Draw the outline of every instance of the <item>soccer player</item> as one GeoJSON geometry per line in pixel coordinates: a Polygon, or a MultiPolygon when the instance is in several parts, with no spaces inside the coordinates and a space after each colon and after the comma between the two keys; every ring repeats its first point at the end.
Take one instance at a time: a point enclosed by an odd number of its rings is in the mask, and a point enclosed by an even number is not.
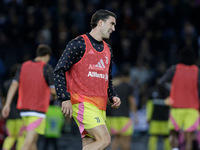
{"type": "MultiPolygon", "coordinates": [[[[22,119],[20,116],[20,111],[16,108],[17,104],[17,102],[18,94],[16,93],[11,104],[11,110],[9,115],[7,119],[6,120],[6,129],[7,135],[5,139],[4,138],[3,146],[3,150],[10,150],[14,147],[15,141],[16,143],[16,150],[21,150],[24,140],[25,135],[23,123],[22,119]]],[[[16,64],[11,67],[10,75],[11,77],[3,83],[3,93],[5,99],[8,92],[8,90],[12,82],[14,76],[20,64],[16,64]]]]}
{"type": "Polygon", "coordinates": [[[106,117],[106,113],[107,99],[113,102],[112,107],[117,109],[120,105],[121,101],[116,95],[112,86],[112,77],[111,73],[112,59],[112,52],[111,48],[103,39],[109,39],[111,33],[115,30],[116,20],[116,16],[114,13],[107,10],[97,10],[93,15],[91,19],[91,25],[92,29],[90,33],[83,34],[72,40],[67,44],[66,48],[58,62],[58,63],[55,69],[54,79],[55,81],[56,91],[59,99],[63,101],[62,104],[62,111],[65,116],[69,116],[71,118],[72,114],[79,128],[82,138],[82,144],[83,150],[95,150],[104,149],[108,147],[111,141],[110,135],[105,124],[106,117]]]}
{"type": "Polygon", "coordinates": [[[45,128],[45,114],[48,108],[50,99],[50,95],[52,94],[53,99],[56,99],[56,93],[53,81],[53,68],[47,64],[49,60],[52,53],[50,47],[44,44],[40,44],[37,49],[36,55],[35,59],[24,62],[17,72],[13,81],[12,82],[8,92],[5,105],[3,108],[2,113],[3,117],[8,117],[10,110],[10,105],[13,99],[13,97],[18,88],[18,97],[17,108],[21,111],[20,115],[26,128],[26,135],[22,150],[37,150],[37,145],[38,134],[44,134],[45,128]]]}
{"type": "Polygon", "coordinates": [[[163,150],[171,150],[170,144],[169,141],[169,130],[168,126],[169,110],[169,105],[168,107],[165,103],[165,98],[167,98],[169,93],[163,88],[156,85],[150,89],[149,97],[149,101],[148,99],[146,107],[147,109],[147,120],[149,124],[149,128],[148,130],[149,134],[148,145],[148,150],[157,150],[158,142],[159,139],[161,138],[163,142],[163,150]]]}
{"type": "Polygon", "coordinates": [[[171,106],[169,120],[170,138],[170,142],[172,149],[173,150],[179,150],[178,133],[181,129],[184,131],[185,139],[185,150],[192,150],[193,132],[197,129],[199,122],[199,90],[200,76],[198,67],[196,64],[196,58],[194,53],[192,49],[190,48],[184,48],[180,53],[180,60],[178,64],[171,66],[163,76],[158,82],[159,85],[164,86],[165,86],[167,82],[171,82],[171,85],[169,103],[171,106]]]}
{"type": "Polygon", "coordinates": [[[122,102],[119,108],[117,109],[110,109],[110,113],[109,120],[108,125],[109,123],[110,132],[112,136],[111,150],[116,150],[119,148],[122,150],[130,150],[131,148],[131,138],[133,134],[133,122],[130,116],[130,113],[132,113],[134,118],[134,122],[136,125],[138,121],[137,114],[137,108],[133,94],[133,90],[131,86],[130,85],[130,80],[129,69],[124,66],[122,67],[125,69],[121,69],[121,72],[119,76],[114,78],[113,80],[113,84],[116,79],[118,83],[115,82],[114,87],[115,91],[117,92],[119,97],[121,98],[122,102]]]}

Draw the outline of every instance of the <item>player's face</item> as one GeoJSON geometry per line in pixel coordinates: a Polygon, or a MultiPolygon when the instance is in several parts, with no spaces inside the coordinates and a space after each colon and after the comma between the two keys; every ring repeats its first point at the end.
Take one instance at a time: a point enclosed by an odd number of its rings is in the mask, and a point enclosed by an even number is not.
{"type": "Polygon", "coordinates": [[[102,29],[101,27],[102,37],[104,39],[109,39],[110,38],[110,34],[114,31],[115,31],[116,19],[114,17],[110,16],[107,20],[103,21],[102,22],[102,29]]]}

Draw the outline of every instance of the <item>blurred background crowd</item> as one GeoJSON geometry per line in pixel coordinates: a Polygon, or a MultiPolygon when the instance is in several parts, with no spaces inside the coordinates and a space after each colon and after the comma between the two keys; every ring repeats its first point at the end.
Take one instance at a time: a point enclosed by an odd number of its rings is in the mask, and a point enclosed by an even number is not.
{"type": "MultiPolygon", "coordinates": [[[[112,47],[114,55],[113,70],[113,76],[115,77],[121,67],[125,65],[129,67],[131,80],[130,83],[133,88],[133,92],[137,104],[139,119],[139,125],[135,126],[135,133],[146,133],[148,129],[148,124],[145,118],[145,113],[146,103],[148,99],[148,92],[151,87],[155,84],[155,80],[161,76],[166,70],[170,66],[176,63],[179,50],[185,47],[192,47],[195,51],[196,55],[199,56],[200,48],[200,0],[108,0],[37,0],[31,1],[29,0],[0,0],[0,86],[5,80],[9,78],[9,72],[12,66],[17,63],[21,63],[27,60],[35,57],[35,50],[38,44],[44,43],[50,45],[53,51],[53,55],[50,61],[50,63],[54,68],[67,43],[72,39],[79,35],[90,31],[90,19],[92,14],[98,9],[107,9],[113,11],[117,16],[117,20],[116,31],[111,34],[111,39],[107,41],[112,47]]],[[[70,133],[71,131],[68,121],[65,130],[70,133]]]]}

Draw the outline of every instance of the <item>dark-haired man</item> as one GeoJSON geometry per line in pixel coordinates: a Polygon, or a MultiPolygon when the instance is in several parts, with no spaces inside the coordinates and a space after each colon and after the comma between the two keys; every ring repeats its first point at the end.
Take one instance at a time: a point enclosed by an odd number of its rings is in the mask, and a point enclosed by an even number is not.
{"type": "Polygon", "coordinates": [[[112,108],[118,108],[121,102],[119,98],[116,95],[112,86],[112,77],[111,73],[112,57],[112,52],[111,48],[103,39],[109,39],[111,33],[115,31],[116,19],[116,15],[108,10],[99,10],[94,13],[91,19],[91,32],[83,35],[79,36],[68,43],[65,50],[62,55],[56,67],[54,76],[57,95],[58,95],[58,99],[62,100],[62,111],[65,116],[73,116],[79,128],[82,138],[82,146],[84,150],[95,150],[104,149],[108,147],[111,141],[110,135],[105,124],[106,117],[106,113],[107,99],[113,102],[112,108]]]}
{"type": "MultiPolygon", "coordinates": [[[[16,150],[21,150],[22,147],[24,142],[25,134],[24,130],[23,121],[21,117],[20,116],[20,111],[16,108],[17,104],[17,100],[18,96],[17,91],[15,95],[13,98],[12,102],[10,106],[11,110],[8,117],[6,119],[6,131],[7,135],[5,139],[4,140],[2,148],[4,150],[11,150],[14,146],[14,145],[16,146],[16,150]]],[[[1,105],[4,105],[6,96],[8,92],[8,90],[16,73],[20,64],[15,64],[11,67],[10,74],[10,78],[3,83],[3,104],[1,105]]]]}
{"type": "Polygon", "coordinates": [[[185,139],[185,150],[192,150],[192,143],[193,137],[192,139],[193,132],[197,129],[199,122],[199,92],[200,76],[198,67],[196,64],[196,60],[197,60],[194,53],[192,49],[188,48],[186,48],[180,51],[180,58],[179,63],[170,67],[164,75],[158,82],[159,85],[164,86],[167,82],[171,82],[170,97],[168,102],[167,103],[171,105],[171,107],[169,119],[170,139],[170,143],[172,148],[172,150],[179,150],[178,145],[179,147],[178,138],[178,132],[182,130],[184,131],[185,139]]]}
{"type": "Polygon", "coordinates": [[[124,65],[122,70],[121,68],[121,73],[117,76],[114,77],[113,81],[113,85],[115,89],[123,103],[121,103],[120,107],[117,109],[108,109],[110,114],[109,118],[106,122],[110,131],[112,138],[111,146],[111,150],[115,150],[119,149],[124,150],[131,150],[131,138],[133,134],[133,130],[134,124],[138,123],[137,111],[137,107],[135,102],[135,98],[133,94],[133,90],[130,84],[130,79],[129,68],[125,69],[126,68],[124,65]],[[133,116],[133,120],[131,119],[130,114],[130,112],[133,116]]]}
{"type": "Polygon", "coordinates": [[[45,114],[48,108],[51,94],[54,99],[56,99],[56,93],[53,81],[53,68],[47,64],[50,58],[52,53],[50,47],[41,43],[36,50],[36,57],[34,60],[30,60],[23,63],[17,72],[12,82],[8,92],[5,105],[3,108],[2,113],[3,117],[8,117],[10,110],[10,106],[14,96],[18,88],[18,97],[17,108],[21,111],[20,114],[23,120],[24,125],[26,129],[26,135],[22,150],[37,150],[37,145],[38,134],[44,134],[45,126],[45,114]]]}

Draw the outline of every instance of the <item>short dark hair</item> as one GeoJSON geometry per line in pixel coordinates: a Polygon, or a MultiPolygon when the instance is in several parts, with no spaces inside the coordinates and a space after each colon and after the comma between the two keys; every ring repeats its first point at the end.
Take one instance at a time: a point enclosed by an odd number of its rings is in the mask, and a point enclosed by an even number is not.
{"type": "Polygon", "coordinates": [[[104,21],[110,17],[111,16],[115,18],[116,20],[116,15],[112,12],[107,10],[101,9],[97,11],[93,14],[93,15],[91,19],[91,20],[90,24],[92,29],[96,27],[99,20],[103,20],[104,21]]]}
{"type": "Polygon", "coordinates": [[[41,45],[38,45],[36,52],[36,56],[44,56],[48,54],[51,56],[52,55],[52,51],[50,47],[48,45],[44,44],[39,44],[41,45]]]}
{"type": "Polygon", "coordinates": [[[191,65],[196,64],[197,58],[192,48],[188,47],[184,48],[180,51],[179,56],[179,63],[182,63],[186,65],[191,65]]]}

